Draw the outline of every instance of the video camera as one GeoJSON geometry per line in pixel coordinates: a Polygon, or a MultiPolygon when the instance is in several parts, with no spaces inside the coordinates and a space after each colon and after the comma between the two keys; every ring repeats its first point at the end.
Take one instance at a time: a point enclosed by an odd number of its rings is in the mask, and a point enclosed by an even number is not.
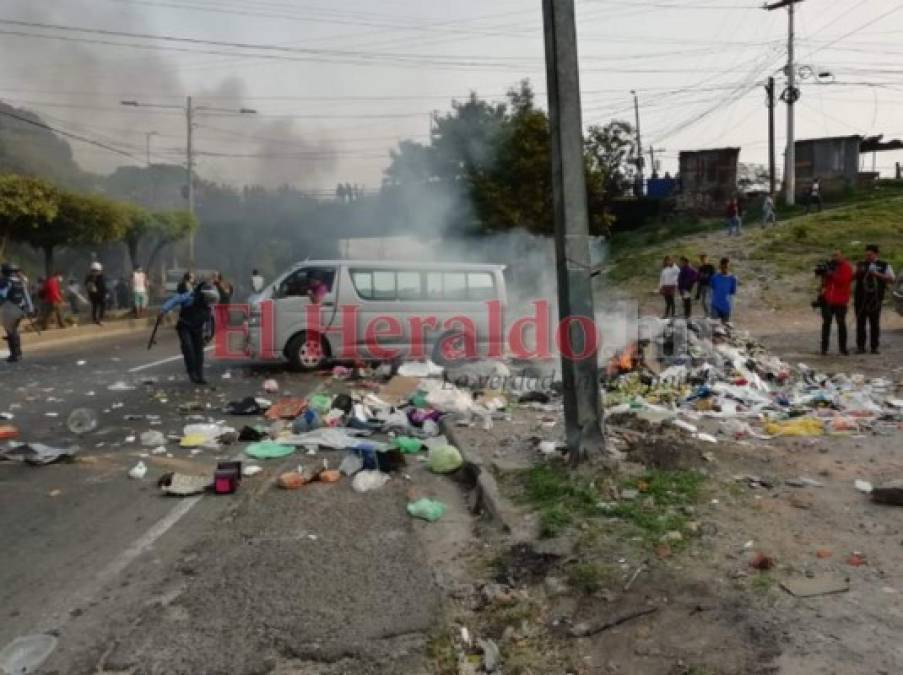
{"type": "Polygon", "coordinates": [[[837,268],[837,262],[833,260],[829,259],[829,260],[818,263],[814,269],[814,274],[818,276],[826,276],[826,275],[834,272],[837,268]]]}

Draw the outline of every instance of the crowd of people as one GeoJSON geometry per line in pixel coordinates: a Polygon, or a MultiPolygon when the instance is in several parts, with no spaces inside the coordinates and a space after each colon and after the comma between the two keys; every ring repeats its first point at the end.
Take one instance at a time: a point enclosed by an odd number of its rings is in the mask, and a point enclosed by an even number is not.
{"type": "Polygon", "coordinates": [[[700,254],[698,267],[694,267],[686,256],[681,256],[676,264],[672,256],[664,256],[659,283],[659,293],[663,296],[665,304],[663,318],[674,318],[677,312],[676,299],[680,297],[684,319],[692,318],[694,302],[698,304],[706,318],[716,319],[726,323],[730,322],[733,310],[733,301],[737,291],[738,281],[730,270],[730,260],[726,257],[720,259],[717,269],[708,259],[707,254],[700,254]]]}
{"type": "MultiPolygon", "coordinates": [[[[837,324],[838,346],[841,354],[848,355],[847,316],[851,300],[854,307],[857,353],[864,354],[868,350],[873,354],[880,354],[881,314],[887,289],[893,287],[896,277],[891,264],[881,259],[879,245],[869,244],[865,249],[862,260],[853,265],[844,256],[843,251],[835,250],[830,259],[815,268],[820,280],[818,296],[812,307],[820,310],[822,319],[821,340],[821,354],[828,354],[832,325],[837,324]]],[[[676,263],[670,255],[664,258],[659,280],[659,292],[664,298],[664,319],[671,319],[677,316],[677,297],[681,300],[683,319],[691,319],[695,302],[705,317],[728,323],[732,318],[734,300],[738,287],[738,280],[730,270],[730,260],[722,257],[716,270],[705,254],[700,254],[698,266],[694,267],[686,256],[680,257],[676,263]]]]}

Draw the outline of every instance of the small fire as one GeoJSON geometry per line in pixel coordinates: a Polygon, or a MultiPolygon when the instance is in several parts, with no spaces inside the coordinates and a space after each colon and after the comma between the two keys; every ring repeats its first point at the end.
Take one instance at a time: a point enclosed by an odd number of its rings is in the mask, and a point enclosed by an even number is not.
{"type": "Polygon", "coordinates": [[[609,377],[631,372],[637,369],[641,359],[641,355],[636,342],[627,345],[624,350],[612,357],[607,368],[607,373],[609,377]]]}

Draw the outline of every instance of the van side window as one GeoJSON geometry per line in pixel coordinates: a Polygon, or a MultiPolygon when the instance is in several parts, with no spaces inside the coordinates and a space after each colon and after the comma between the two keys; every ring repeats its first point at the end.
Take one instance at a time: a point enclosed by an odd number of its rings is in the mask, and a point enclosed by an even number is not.
{"type": "Polygon", "coordinates": [[[426,298],[431,299],[440,300],[443,296],[443,274],[440,272],[428,272],[426,275],[426,298]]]}
{"type": "Polygon", "coordinates": [[[368,271],[353,271],[351,275],[353,284],[359,297],[366,299],[373,299],[373,285],[372,272],[368,271]]]}
{"type": "Polygon", "coordinates": [[[319,295],[325,295],[332,291],[335,275],[335,270],[330,268],[304,268],[295,271],[281,282],[278,292],[278,297],[299,297],[310,296],[312,290],[317,289],[319,295]]]}
{"type": "Polygon", "coordinates": [[[381,271],[377,270],[372,272],[373,278],[373,299],[380,300],[394,300],[396,297],[395,271],[381,271]]]}
{"type": "Polygon", "coordinates": [[[443,298],[446,300],[467,300],[467,279],[465,273],[444,273],[444,289],[443,298]]]}
{"type": "Polygon", "coordinates": [[[467,277],[468,295],[468,300],[493,300],[496,296],[494,288],[494,281],[491,275],[487,273],[468,273],[467,277]]]}
{"type": "Polygon", "coordinates": [[[420,300],[422,297],[421,280],[421,276],[420,272],[412,271],[399,271],[397,274],[397,295],[399,300],[420,300]]]}

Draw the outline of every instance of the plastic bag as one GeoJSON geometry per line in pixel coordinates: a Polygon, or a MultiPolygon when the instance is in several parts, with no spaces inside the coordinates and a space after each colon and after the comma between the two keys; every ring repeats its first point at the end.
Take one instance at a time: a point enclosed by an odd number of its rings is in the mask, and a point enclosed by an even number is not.
{"type": "Polygon", "coordinates": [[[314,394],[308,398],[308,406],[322,415],[326,415],[332,407],[332,398],[325,394],[314,394]]]}
{"type": "Polygon", "coordinates": [[[129,470],[128,474],[129,478],[140,480],[144,478],[147,472],[147,466],[143,461],[139,461],[136,465],[129,470]]]}
{"type": "Polygon", "coordinates": [[[382,488],[390,478],[388,475],[379,471],[361,471],[355,475],[352,481],[352,488],[359,493],[363,493],[382,488]]]}
{"type": "Polygon", "coordinates": [[[364,463],[362,457],[358,454],[347,454],[343,459],[339,467],[339,472],[347,476],[353,476],[362,470],[364,463]]]}
{"type": "Polygon", "coordinates": [[[780,422],[769,422],[765,423],[764,428],[767,433],[776,436],[797,436],[801,437],[810,436],[818,436],[822,435],[824,431],[823,424],[820,420],[806,417],[787,420],[780,422]]]}
{"type": "Polygon", "coordinates": [[[463,463],[463,459],[458,449],[450,445],[430,448],[428,457],[430,470],[436,473],[444,474],[453,472],[460,468],[463,463]]]}
{"type": "Polygon", "coordinates": [[[162,432],[155,430],[151,430],[142,433],[140,436],[140,441],[142,445],[148,447],[164,445],[166,442],[166,438],[162,432]]]}
{"type": "Polygon", "coordinates": [[[403,454],[415,454],[419,452],[423,446],[423,442],[419,439],[405,436],[399,436],[394,439],[394,446],[398,448],[403,454]]]}
{"type": "Polygon", "coordinates": [[[250,456],[259,459],[268,459],[285,457],[291,454],[296,450],[292,445],[285,445],[269,440],[251,444],[245,449],[245,453],[250,456]]]}
{"type": "Polygon", "coordinates": [[[445,369],[428,360],[425,362],[407,362],[398,367],[397,374],[404,377],[426,378],[429,377],[440,377],[445,369]]]}
{"type": "Polygon", "coordinates": [[[413,517],[420,518],[429,522],[435,522],[441,518],[447,510],[445,505],[439,501],[426,498],[422,498],[414,502],[409,503],[406,508],[408,513],[413,517]]]}

